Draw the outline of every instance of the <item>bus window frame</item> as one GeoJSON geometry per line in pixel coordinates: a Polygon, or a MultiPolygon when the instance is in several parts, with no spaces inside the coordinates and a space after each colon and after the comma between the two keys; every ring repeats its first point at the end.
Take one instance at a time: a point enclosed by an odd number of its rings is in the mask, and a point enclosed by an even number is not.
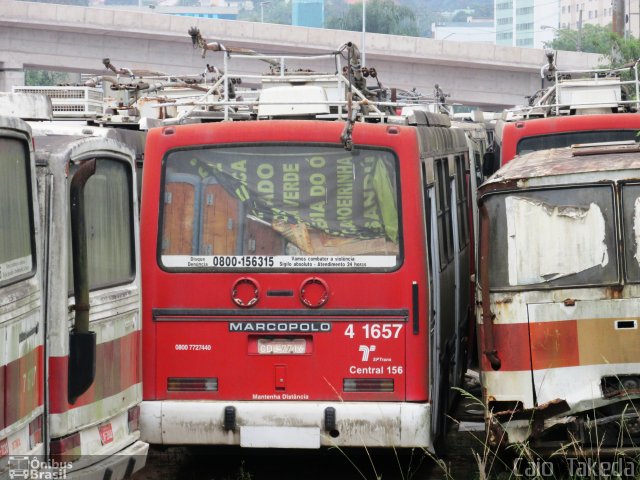
{"type": "Polygon", "coordinates": [[[166,181],[167,161],[170,154],[177,152],[218,148],[237,148],[245,146],[254,147],[302,146],[325,147],[340,149],[344,149],[343,145],[326,142],[262,142],[244,142],[222,143],[198,144],[167,149],[163,154],[160,166],[160,175],[159,196],[157,200],[158,210],[156,244],[156,265],[162,271],[167,273],[198,274],[206,274],[245,273],[249,274],[288,273],[341,273],[345,274],[356,273],[391,273],[399,270],[403,267],[405,259],[404,230],[404,219],[402,198],[403,194],[401,177],[402,173],[401,161],[396,151],[390,147],[373,145],[357,145],[358,150],[372,150],[388,152],[391,156],[393,161],[396,180],[395,185],[398,216],[398,234],[399,250],[395,267],[338,269],[330,268],[297,268],[293,270],[285,268],[240,268],[226,267],[222,269],[214,267],[194,267],[186,268],[165,266],[162,261],[163,229],[165,189],[166,181]]]}
{"type": "MultiPolygon", "coordinates": [[[[622,284],[624,266],[622,262],[619,246],[622,240],[619,235],[621,231],[619,206],[616,200],[618,194],[615,181],[598,183],[580,183],[565,185],[548,185],[523,189],[499,189],[484,193],[478,200],[479,205],[485,205],[488,198],[494,196],[500,196],[504,197],[511,194],[520,194],[533,191],[558,190],[595,187],[608,187],[611,194],[613,222],[611,228],[614,234],[615,240],[613,251],[610,256],[616,263],[616,280],[611,282],[574,284],[567,284],[559,285],[555,284],[549,285],[548,282],[526,285],[502,286],[492,286],[479,276],[479,284],[485,284],[491,293],[537,291],[543,291],[585,288],[602,288],[618,286],[622,284]]],[[[488,212],[487,219],[490,228],[492,218],[488,212]]],[[[483,248],[480,238],[478,248],[480,252],[483,248]]],[[[491,269],[489,269],[489,280],[492,278],[491,269]]],[[[491,243],[491,232],[489,232],[489,240],[491,243]]],[[[487,226],[480,226],[480,229],[487,228],[487,226]]],[[[489,262],[491,262],[491,257],[489,253],[489,262]]]]}
{"type": "MultiPolygon", "coordinates": [[[[622,247],[623,263],[622,267],[624,271],[624,282],[630,284],[640,284],[640,261],[633,256],[628,260],[630,261],[634,260],[639,263],[637,279],[630,279],[627,264],[627,258],[632,253],[627,242],[628,237],[627,232],[626,212],[624,191],[625,187],[636,187],[640,189],[640,182],[636,180],[618,181],[620,204],[619,208],[620,212],[619,218],[621,226],[620,230],[622,237],[622,247]]],[[[633,236],[633,225],[631,225],[630,232],[633,236]]],[[[640,244],[635,246],[640,249],[640,244]]],[[[633,214],[631,218],[633,221],[633,214]]]]}
{"type": "MultiPolygon", "coordinates": [[[[98,166],[102,160],[106,160],[120,164],[124,166],[127,181],[128,193],[128,201],[130,213],[129,217],[129,230],[130,262],[131,274],[127,279],[96,285],[89,284],[89,291],[93,292],[126,285],[133,284],[139,274],[137,266],[136,257],[135,225],[136,221],[134,191],[137,188],[133,181],[133,172],[135,168],[126,158],[120,155],[111,153],[105,153],[98,156],[94,154],[77,158],[73,158],[69,163],[69,174],[67,182],[67,189],[75,172],[82,163],[95,159],[98,166]]],[[[72,268],[69,274],[68,297],[74,296],[73,281],[73,271],[72,268]]],[[[69,228],[68,247],[71,254],[71,246],[70,227],[71,229],[70,216],[69,218],[69,228]]]]}
{"type": "Polygon", "coordinates": [[[25,273],[0,282],[0,288],[4,288],[29,279],[34,277],[37,272],[37,263],[38,261],[36,235],[34,206],[37,199],[34,195],[33,186],[32,155],[29,145],[29,139],[24,135],[8,130],[2,130],[2,137],[16,140],[22,144],[22,148],[25,153],[24,160],[24,165],[26,173],[28,212],[29,217],[30,239],[30,252],[32,267],[30,271],[25,273]]]}
{"type": "Polygon", "coordinates": [[[454,158],[456,197],[456,210],[458,222],[458,243],[459,251],[463,250],[469,245],[470,241],[469,212],[469,183],[467,180],[467,175],[468,171],[466,167],[467,163],[465,154],[456,154],[454,158]]]}
{"type": "Polygon", "coordinates": [[[434,159],[435,208],[436,212],[436,222],[438,229],[438,238],[439,268],[441,272],[454,260],[455,256],[453,225],[453,218],[451,200],[452,189],[451,182],[451,173],[449,170],[449,157],[446,156],[434,159]]]}
{"type": "Polygon", "coordinates": [[[574,130],[544,133],[533,135],[524,135],[519,137],[515,146],[515,155],[518,156],[537,151],[560,148],[565,148],[575,144],[612,142],[627,141],[636,138],[637,129],[592,129],[590,130],[574,130]],[[614,139],[585,139],[585,141],[574,141],[567,144],[556,146],[543,146],[534,150],[528,150],[525,152],[520,152],[521,144],[527,142],[541,139],[552,138],[556,139],[589,134],[594,135],[605,134],[628,133],[634,138],[622,139],[624,138],[614,139]]]}

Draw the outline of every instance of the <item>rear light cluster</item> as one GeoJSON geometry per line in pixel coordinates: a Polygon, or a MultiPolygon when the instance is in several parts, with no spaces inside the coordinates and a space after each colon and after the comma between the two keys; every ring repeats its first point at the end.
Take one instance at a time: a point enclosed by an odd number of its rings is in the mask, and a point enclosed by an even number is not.
{"type": "Polygon", "coordinates": [[[50,446],[51,458],[56,461],[61,462],[72,462],[77,460],[80,458],[81,448],[81,440],[80,433],[78,432],[68,436],[52,440],[50,446]]]}
{"type": "Polygon", "coordinates": [[[376,378],[361,378],[353,379],[345,378],[343,381],[343,392],[394,392],[394,379],[376,378]]]}
{"type": "Polygon", "coordinates": [[[192,392],[197,392],[218,391],[218,378],[199,378],[177,377],[168,377],[167,390],[171,392],[183,391],[192,392]]]}
{"type": "Polygon", "coordinates": [[[43,421],[42,416],[38,416],[37,418],[32,421],[29,425],[29,435],[30,449],[34,449],[38,444],[42,443],[43,439],[42,430],[43,421]]]}
{"type": "Polygon", "coordinates": [[[1,440],[0,441],[0,458],[2,458],[9,455],[8,439],[3,439],[1,440]]]}
{"type": "Polygon", "coordinates": [[[131,433],[139,430],[140,406],[136,405],[128,410],[128,427],[129,433],[131,433]]]}

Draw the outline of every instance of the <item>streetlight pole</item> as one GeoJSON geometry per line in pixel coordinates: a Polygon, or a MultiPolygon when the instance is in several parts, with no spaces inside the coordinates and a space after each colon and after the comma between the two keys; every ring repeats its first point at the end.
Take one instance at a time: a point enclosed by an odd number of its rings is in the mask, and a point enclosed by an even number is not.
{"type": "Polygon", "coordinates": [[[264,6],[266,5],[270,5],[271,3],[271,1],[261,1],[260,3],[261,23],[264,23],[264,6]]]}
{"type": "Polygon", "coordinates": [[[366,0],[362,0],[362,38],[361,61],[361,66],[365,66],[365,44],[366,22],[366,0]]]}

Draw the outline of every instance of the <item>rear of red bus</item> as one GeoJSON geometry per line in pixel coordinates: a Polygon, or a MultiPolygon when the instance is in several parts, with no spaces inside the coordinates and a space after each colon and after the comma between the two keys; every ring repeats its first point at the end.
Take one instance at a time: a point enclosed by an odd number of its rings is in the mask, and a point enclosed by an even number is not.
{"type": "Polygon", "coordinates": [[[496,159],[496,169],[513,159],[516,155],[520,155],[534,151],[566,147],[576,144],[609,142],[614,141],[636,140],[636,133],[640,128],[640,115],[636,113],[612,113],[610,114],[594,114],[550,117],[509,122],[500,122],[496,127],[496,140],[494,144],[496,159]]]}
{"type": "Polygon", "coordinates": [[[158,129],[149,132],[145,160],[142,209],[143,321],[143,398],[140,426],[146,441],[156,444],[218,444],[273,448],[316,448],[327,446],[431,447],[427,332],[428,291],[418,145],[414,128],[360,123],[353,128],[353,151],[344,150],[340,138],[345,123],[296,120],[188,125],[158,129]]]}

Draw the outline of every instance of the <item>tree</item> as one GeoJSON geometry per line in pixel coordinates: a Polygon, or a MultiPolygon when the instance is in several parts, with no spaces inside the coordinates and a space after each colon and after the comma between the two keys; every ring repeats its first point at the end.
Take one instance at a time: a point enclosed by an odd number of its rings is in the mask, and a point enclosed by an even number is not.
{"type": "Polygon", "coordinates": [[[54,86],[61,84],[70,83],[71,78],[69,74],[65,72],[59,72],[43,70],[25,70],[25,86],[54,86]]]}
{"type": "MultiPolygon", "coordinates": [[[[415,13],[410,7],[396,5],[392,0],[368,0],[366,6],[366,32],[411,36],[418,36],[418,30],[415,13]]],[[[332,15],[328,17],[325,23],[327,28],[331,28],[354,31],[362,31],[362,3],[357,3],[349,6],[349,7],[344,15],[332,15]]]]}
{"type": "Polygon", "coordinates": [[[238,20],[241,20],[257,22],[261,22],[261,12],[264,16],[264,22],[278,24],[291,25],[292,19],[292,8],[291,3],[285,0],[270,0],[268,4],[263,2],[262,7],[260,1],[254,0],[253,4],[254,6],[252,10],[242,10],[238,16],[238,20]]]}
{"type": "Polygon", "coordinates": [[[625,39],[612,31],[610,26],[603,26],[587,24],[582,27],[580,34],[577,30],[563,29],[557,30],[553,41],[548,46],[556,50],[579,51],[601,54],[606,58],[611,66],[618,66],[635,61],[640,57],[640,40],[632,38],[625,39]]]}

